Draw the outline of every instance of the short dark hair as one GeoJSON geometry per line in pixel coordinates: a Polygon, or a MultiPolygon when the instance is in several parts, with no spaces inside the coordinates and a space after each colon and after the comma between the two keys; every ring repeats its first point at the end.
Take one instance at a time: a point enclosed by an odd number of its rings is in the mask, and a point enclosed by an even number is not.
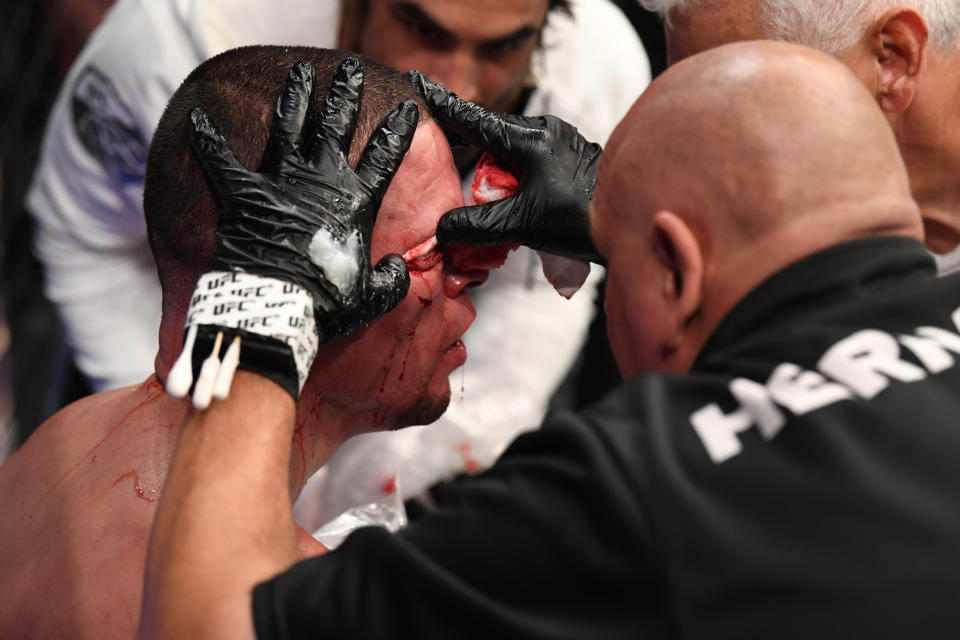
{"type": "Polygon", "coordinates": [[[338,66],[347,56],[359,59],[365,67],[363,93],[356,131],[349,155],[349,163],[355,168],[365,145],[384,117],[398,104],[407,99],[415,99],[420,107],[420,122],[429,118],[429,112],[416,92],[400,73],[357,54],[340,51],[307,47],[251,46],[230,50],[208,60],[191,72],[170,100],[154,134],[148,156],[143,203],[150,246],[155,258],[164,297],[188,295],[198,277],[207,270],[215,242],[216,208],[208,182],[192,150],[187,135],[190,110],[202,107],[228,142],[239,161],[249,169],[257,169],[264,151],[277,100],[290,68],[299,61],[309,61],[315,69],[317,81],[316,97],[322,104],[338,66]]]}

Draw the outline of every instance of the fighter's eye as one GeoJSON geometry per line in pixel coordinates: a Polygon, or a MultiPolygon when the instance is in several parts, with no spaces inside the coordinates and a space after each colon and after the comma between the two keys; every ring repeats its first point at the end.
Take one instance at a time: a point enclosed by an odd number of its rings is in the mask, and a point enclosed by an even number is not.
{"type": "Polygon", "coordinates": [[[408,270],[413,271],[426,271],[438,265],[444,258],[444,252],[442,247],[438,245],[436,248],[423,255],[413,259],[407,263],[408,270]]]}
{"type": "Polygon", "coordinates": [[[443,261],[446,253],[445,247],[437,242],[436,237],[431,237],[426,241],[406,252],[403,257],[409,271],[426,271],[436,266],[443,261]]]}

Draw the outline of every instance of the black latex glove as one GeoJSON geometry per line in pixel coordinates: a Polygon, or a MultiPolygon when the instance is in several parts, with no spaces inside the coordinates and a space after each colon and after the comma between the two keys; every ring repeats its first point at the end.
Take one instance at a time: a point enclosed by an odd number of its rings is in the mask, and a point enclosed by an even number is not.
{"type": "Polygon", "coordinates": [[[212,270],[241,271],[294,283],[312,294],[320,345],[373,321],[394,308],[405,296],[410,283],[404,260],[397,254],[385,256],[373,270],[370,265],[370,238],[382,197],[411,143],[418,121],[418,108],[412,100],[402,103],[386,118],[369,143],[355,173],[346,162],[361,98],[363,69],[357,60],[347,59],[336,72],[315,134],[305,138],[300,133],[314,99],[315,76],[312,66],[303,62],[294,66],[277,105],[277,112],[259,171],[250,172],[237,161],[227,143],[201,109],[192,111],[191,141],[209,179],[220,207],[212,270]],[[325,256],[311,257],[311,242],[334,249],[325,256]]]}
{"type": "Polygon", "coordinates": [[[492,113],[473,103],[465,101],[417,71],[407,73],[408,79],[421,94],[441,126],[454,141],[460,138],[493,155],[502,166],[516,175],[520,183],[520,191],[511,197],[481,205],[456,209],[444,215],[438,226],[437,237],[441,243],[486,245],[511,243],[520,244],[552,254],[606,264],[594,245],[590,232],[588,208],[593,196],[601,147],[584,139],[575,127],[553,116],[531,117],[492,113]]]}
{"type": "Polygon", "coordinates": [[[361,98],[363,69],[356,60],[346,60],[336,72],[322,112],[314,118],[315,75],[311,64],[300,62],[291,69],[278,102],[274,121],[259,170],[250,172],[238,162],[224,138],[200,108],[191,112],[190,141],[210,182],[218,207],[218,221],[211,270],[201,276],[188,309],[185,351],[172,368],[165,387],[173,397],[183,397],[193,388],[193,406],[206,409],[213,398],[226,398],[235,367],[251,369],[275,381],[296,399],[303,387],[319,345],[367,324],[388,312],[404,298],[410,285],[404,259],[392,253],[370,268],[370,238],[383,195],[411,143],[418,121],[418,108],[412,100],[401,104],[385,119],[367,145],[356,172],[349,168],[347,158],[361,98]],[[304,122],[318,120],[316,132],[303,133],[304,122]]]}

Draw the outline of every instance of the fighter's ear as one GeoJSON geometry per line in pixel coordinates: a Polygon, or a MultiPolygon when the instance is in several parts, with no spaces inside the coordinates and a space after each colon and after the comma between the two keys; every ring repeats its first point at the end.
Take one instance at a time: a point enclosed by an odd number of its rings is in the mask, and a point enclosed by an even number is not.
{"type": "Polygon", "coordinates": [[[922,15],[913,7],[898,6],[882,14],[874,24],[872,30],[872,41],[875,54],[880,67],[879,85],[876,89],[878,102],[884,111],[891,114],[900,113],[908,108],[914,98],[919,82],[919,75],[926,63],[927,45],[930,31],[922,15]]]}
{"type": "Polygon", "coordinates": [[[669,327],[667,338],[669,348],[676,348],[686,339],[685,330],[698,313],[703,301],[704,260],[700,245],[692,229],[677,215],[668,211],[660,211],[653,217],[653,248],[656,259],[663,266],[663,281],[657,284],[661,289],[661,295],[667,306],[669,327]]]}

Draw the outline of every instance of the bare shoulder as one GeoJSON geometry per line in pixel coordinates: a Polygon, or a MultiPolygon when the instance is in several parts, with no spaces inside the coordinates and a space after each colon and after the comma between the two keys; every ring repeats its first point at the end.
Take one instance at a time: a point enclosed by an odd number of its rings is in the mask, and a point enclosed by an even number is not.
{"type": "Polygon", "coordinates": [[[147,383],[141,385],[93,395],[79,400],[64,408],[41,425],[30,437],[0,468],[0,542],[3,538],[4,522],[16,516],[17,506],[27,503],[31,495],[59,487],[69,477],[84,476],[84,470],[75,464],[88,459],[92,461],[105,446],[110,450],[111,438],[126,422],[121,416],[128,407],[136,407],[139,397],[152,397],[147,383]]]}
{"type": "Polygon", "coordinates": [[[155,379],[138,386],[91,396],[66,407],[41,426],[16,453],[0,467],[0,603],[0,628],[21,630],[16,637],[114,637],[110,629],[129,638],[135,629],[146,547],[150,527],[183,411],[165,396],[155,379]]]}

